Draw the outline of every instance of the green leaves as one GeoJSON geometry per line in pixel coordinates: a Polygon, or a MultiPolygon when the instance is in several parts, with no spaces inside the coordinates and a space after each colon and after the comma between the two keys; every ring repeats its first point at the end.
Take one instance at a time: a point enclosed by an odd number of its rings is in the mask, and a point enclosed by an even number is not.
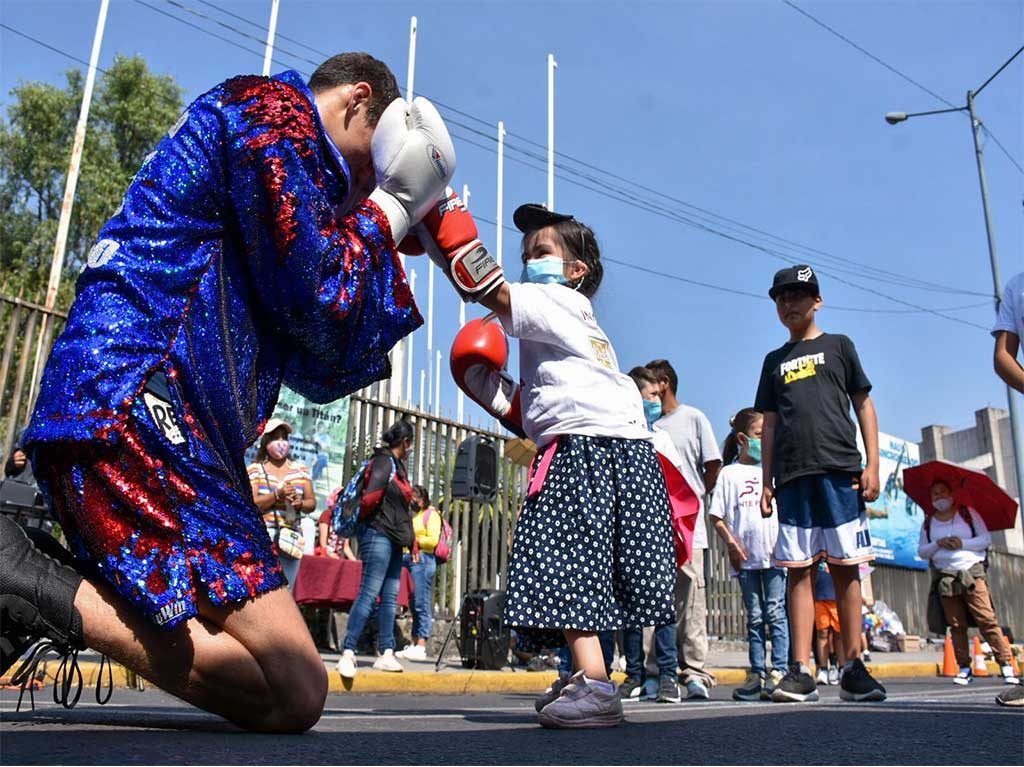
{"type": "MultiPolygon", "coordinates": [[[[0,276],[0,292],[40,301],[45,293],[84,83],[84,73],[72,69],[63,88],[48,83],[28,82],[14,88],[6,119],[0,122],[0,276]]],[[[181,113],[183,91],[170,76],[152,74],[143,58],[119,56],[95,86],[68,240],[58,308],[66,309],[73,294],[73,281],[101,227],[117,207],[133,175],[181,113]]]]}

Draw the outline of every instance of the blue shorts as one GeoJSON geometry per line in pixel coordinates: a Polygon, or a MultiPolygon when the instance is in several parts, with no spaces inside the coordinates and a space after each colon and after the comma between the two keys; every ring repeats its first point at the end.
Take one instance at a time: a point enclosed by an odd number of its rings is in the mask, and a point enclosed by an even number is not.
{"type": "Polygon", "coordinates": [[[854,485],[857,476],[848,472],[832,471],[827,473],[798,477],[777,488],[775,492],[780,528],[774,554],[775,565],[786,567],[805,567],[824,557],[832,564],[849,565],[870,561],[874,558],[864,502],[859,490],[854,485]]]}

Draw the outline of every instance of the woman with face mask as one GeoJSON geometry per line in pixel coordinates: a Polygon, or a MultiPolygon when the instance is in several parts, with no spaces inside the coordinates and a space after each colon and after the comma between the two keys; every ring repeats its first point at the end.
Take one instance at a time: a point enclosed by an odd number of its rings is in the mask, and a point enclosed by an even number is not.
{"type": "Polygon", "coordinates": [[[316,502],[309,468],[305,464],[289,459],[290,448],[289,437],[292,431],[290,424],[278,418],[272,418],[266,424],[257,452],[256,461],[247,468],[255,504],[262,514],[270,536],[275,546],[290,589],[294,587],[304,544],[300,529],[301,516],[315,510],[316,502]]]}
{"type": "Polygon", "coordinates": [[[336,667],[343,678],[353,679],[358,671],[354,652],[379,596],[377,648],[378,656],[373,665],[374,670],[403,673],[404,669],[395,655],[394,624],[405,548],[411,548],[411,561],[418,564],[420,557],[409,506],[414,494],[406,472],[406,465],[412,456],[416,432],[407,420],[397,422],[384,432],[381,446],[376,449],[366,469],[368,473],[360,503],[360,521],[356,529],[359,557],[363,564],[359,593],[350,611],[342,654],[336,667]]]}
{"type": "Polygon", "coordinates": [[[973,509],[957,503],[950,485],[939,478],[930,488],[931,508],[926,508],[919,540],[918,556],[930,562],[932,577],[932,589],[937,590],[950,631],[959,672],[953,680],[957,685],[968,685],[973,679],[967,633],[969,615],[992,648],[1001,667],[1001,673],[1007,683],[1016,684],[1018,680],[1013,673],[1010,647],[1001,630],[989,596],[985,564],[991,537],[981,516],[973,509]]]}
{"type": "Polygon", "coordinates": [[[738,578],[747,615],[750,671],[744,684],[734,691],[733,698],[739,701],[767,700],[784,675],[788,666],[789,636],[786,606],[786,570],[772,565],[772,556],[778,535],[777,515],[763,519],[760,510],[762,483],[761,454],[762,413],[745,407],[730,420],[731,431],[723,446],[723,467],[718,478],[709,511],[716,532],[726,545],[731,574],[738,578]],[[772,643],[771,670],[766,663],[766,627],[770,628],[772,643]]]}

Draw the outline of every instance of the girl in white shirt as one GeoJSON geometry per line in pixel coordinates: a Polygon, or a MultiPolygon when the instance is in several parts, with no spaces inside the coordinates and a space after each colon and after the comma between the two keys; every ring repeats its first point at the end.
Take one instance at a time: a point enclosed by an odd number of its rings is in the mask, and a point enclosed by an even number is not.
{"type": "Polygon", "coordinates": [[[953,683],[967,685],[972,679],[971,660],[968,647],[967,628],[969,614],[993,650],[1000,664],[1003,677],[1009,683],[1017,683],[1011,664],[1011,650],[1003,634],[991,603],[984,564],[991,539],[985,523],[975,510],[955,503],[951,486],[941,479],[933,483],[931,489],[931,508],[927,509],[919,540],[918,556],[929,561],[933,570],[933,589],[938,589],[947,623],[950,627],[956,660],[961,669],[953,683]]]}
{"type": "Polygon", "coordinates": [[[510,284],[479,243],[460,202],[449,197],[440,211],[446,221],[423,220],[450,262],[459,264],[449,245],[470,242],[473,277],[486,271],[488,287],[473,297],[497,315],[504,330],[519,341],[520,387],[506,387],[511,381],[500,371],[466,363],[481,343],[508,353],[494,323],[468,323],[452,347],[452,368],[458,383],[472,398],[514,427],[521,402],[521,430],[539,446],[526,498],[515,527],[504,617],[521,638],[538,630],[557,630],[569,645],[576,674],[555,684],[536,703],[542,726],[584,728],[619,725],[623,717],[618,690],[608,677],[598,632],[675,623],[673,592],[676,570],[670,512],[664,477],[652,444],[638,390],[630,378],[621,373],[612,343],[597,322],[591,299],[601,283],[603,269],[594,232],[572,216],[551,212],[538,205],[521,205],[514,214],[515,225],[524,233],[522,281],[510,284]],[[460,220],[460,238],[452,236],[453,221],[460,220]]]}
{"type": "Polygon", "coordinates": [[[730,420],[732,429],[723,446],[723,467],[717,480],[709,512],[718,535],[726,544],[731,574],[738,578],[747,614],[750,671],[744,684],[733,692],[733,698],[742,701],[755,701],[767,697],[783,677],[788,664],[789,636],[786,608],[786,570],[773,566],[772,555],[778,535],[778,517],[763,518],[760,509],[762,484],[761,451],[762,413],[745,407],[730,420]],[[770,627],[772,643],[772,668],[769,673],[766,663],[766,626],[770,627]]]}

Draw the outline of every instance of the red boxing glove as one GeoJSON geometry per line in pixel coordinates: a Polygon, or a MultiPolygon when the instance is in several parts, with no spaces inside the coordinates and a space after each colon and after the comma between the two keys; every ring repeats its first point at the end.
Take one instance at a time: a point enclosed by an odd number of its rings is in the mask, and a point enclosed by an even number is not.
{"type": "MultiPolygon", "coordinates": [[[[462,201],[449,186],[442,198],[427,213],[419,224],[412,230],[433,262],[443,270],[464,300],[476,301],[501,285],[504,281],[503,271],[480,241],[475,223],[462,201]]],[[[400,248],[402,252],[411,253],[416,249],[407,237],[400,248]]]]}
{"type": "Polygon", "coordinates": [[[520,387],[510,377],[505,369],[509,353],[507,340],[500,323],[494,320],[493,315],[486,318],[470,320],[456,335],[450,354],[450,368],[455,381],[463,392],[487,411],[498,418],[505,428],[521,437],[526,436],[523,430],[520,400],[520,387]]]}

